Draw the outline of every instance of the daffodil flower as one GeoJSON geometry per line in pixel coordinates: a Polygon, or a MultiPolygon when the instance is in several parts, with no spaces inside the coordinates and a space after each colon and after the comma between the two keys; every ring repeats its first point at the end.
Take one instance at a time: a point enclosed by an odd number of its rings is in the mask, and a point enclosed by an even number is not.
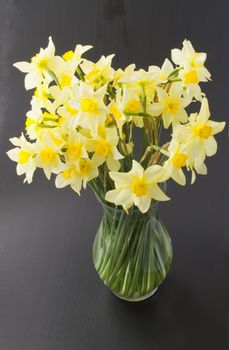
{"type": "Polygon", "coordinates": [[[107,166],[109,170],[118,171],[120,168],[120,164],[119,160],[124,158],[122,154],[118,151],[117,146],[119,139],[116,129],[114,129],[104,128],[103,133],[103,135],[94,135],[92,139],[88,141],[88,148],[89,152],[94,152],[92,159],[98,164],[100,165],[104,163],[106,161],[107,166]]]}
{"type": "Polygon", "coordinates": [[[116,205],[122,205],[126,212],[133,204],[137,206],[142,213],[145,213],[149,209],[152,199],[162,201],[170,200],[161,189],[158,185],[158,183],[163,181],[162,178],[163,176],[162,167],[158,165],[153,165],[149,167],[145,170],[137,161],[133,161],[133,165],[131,170],[127,173],[117,172],[110,172],[109,175],[113,180],[115,184],[115,189],[107,192],[105,198],[108,202],[112,202],[116,205]]]}
{"type": "Polygon", "coordinates": [[[134,64],[130,64],[123,70],[120,68],[115,71],[114,78],[114,84],[116,87],[120,87],[120,84],[122,84],[122,80],[124,82],[129,80],[129,78],[133,73],[136,67],[136,65],[134,64]]]}
{"type": "Polygon", "coordinates": [[[107,86],[104,86],[99,89],[95,91],[91,86],[83,82],[80,82],[79,88],[75,90],[75,96],[69,103],[70,106],[78,111],[76,118],[76,123],[75,127],[79,125],[85,128],[92,129],[95,134],[100,126],[105,124],[106,117],[107,113],[107,109],[103,101],[104,96],[106,93],[107,86]]]}
{"type": "Polygon", "coordinates": [[[73,167],[68,165],[69,164],[64,165],[61,171],[57,176],[55,182],[56,187],[58,188],[62,188],[67,186],[70,185],[73,190],[79,194],[82,188],[86,188],[86,185],[89,181],[98,176],[98,165],[92,160],[88,158],[81,158],[77,164],[77,165],[73,167]]]}
{"type": "Polygon", "coordinates": [[[201,108],[199,114],[196,113],[191,115],[187,124],[182,126],[178,126],[174,131],[174,137],[181,142],[186,142],[186,149],[190,159],[194,161],[197,157],[205,159],[205,156],[212,156],[216,153],[217,149],[217,143],[213,135],[215,135],[223,130],[225,126],[225,122],[217,122],[209,120],[210,112],[207,98],[204,98],[202,102],[201,108]]]}
{"type": "Polygon", "coordinates": [[[18,62],[13,65],[24,73],[27,73],[25,77],[25,86],[26,90],[35,88],[45,80],[49,82],[53,80],[49,73],[50,70],[54,68],[53,65],[55,61],[54,54],[55,56],[55,47],[51,37],[49,37],[49,43],[47,48],[43,49],[41,48],[39,53],[32,58],[31,63],[27,62],[18,62]]]}
{"type": "Polygon", "coordinates": [[[168,93],[162,88],[157,88],[158,102],[153,104],[150,108],[150,112],[153,116],[157,116],[162,115],[163,123],[166,130],[172,123],[173,127],[180,123],[184,123],[188,121],[188,116],[185,110],[185,106],[186,108],[191,101],[187,98],[182,97],[183,93],[182,83],[173,83],[168,93]]]}
{"type": "Polygon", "coordinates": [[[201,91],[199,86],[199,82],[205,82],[211,79],[211,75],[204,65],[207,57],[206,53],[200,52],[196,52],[193,47],[190,41],[184,40],[182,49],[173,49],[171,53],[172,59],[174,63],[183,68],[179,72],[179,76],[182,80],[183,84],[187,91],[187,95],[191,98],[194,97],[198,100],[202,100],[201,91]]]}
{"type": "Polygon", "coordinates": [[[17,173],[19,176],[25,174],[25,177],[24,182],[26,182],[31,183],[36,166],[34,162],[34,149],[33,144],[29,143],[25,138],[23,134],[18,138],[11,138],[10,140],[12,144],[17,147],[8,151],[7,154],[10,158],[12,160],[18,163],[16,169],[17,173]]]}
{"type": "Polygon", "coordinates": [[[166,83],[169,78],[170,74],[174,71],[174,68],[171,62],[167,59],[165,59],[165,60],[161,68],[160,68],[156,66],[149,66],[148,70],[149,72],[151,71],[155,72],[155,79],[157,82],[157,84],[166,83]]]}
{"type": "Polygon", "coordinates": [[[182,169],[185,167],[188,159],[185,149],[184,145],[180,144],[176,139],[172,139],[169,146],[167,150],[168,154],[168,158],[165,162],[163,166],[164,176],[165,174],[165,180],[169,179],[170,177],[179,184],[184,186],[186,183],[186,179],[182,169]]]}
{"type": "Polygon", "coordinates": [[[90,49],[93,47],[90,45],[85,45],[85,46],[78,44],[76,46],[74,51],[70,50],[66,52],[62,55],[63,59],[67,62],[67,66],[68,66],[70,71],[74,74],[76,70],[76,69],[83,60],[82,57],[82,55],[90,49]]]}
{"type": "Polygon", "coordinates": [[[63,168],[63,164],[60,159],[60,146],[56,145],[56,144],[51,136],[47,133],[42,137],[42,139],[40,142],[39,140],[34,144],[34,148],[36,155],[34,159],[35,163],[37,167],[42,168],[48,180],[49,178],[50,181],[51,175],[52,173],[56,174],[60,172],[63,168]]]}
{"type": "Polygon", "coordinates": [[[67,142],[64,147],[66,150],[64,153],[64,155],[68,164],[75,164],[82,158],[88,158],[88,154],[86,148],[86,138],[80,134],[80,133],[75,130],[71,130],[70,132],[69,130],[68,138],[67,142]]]}
{"type": "Polygon", "coordinates": [[[111,66],[112,58],[113,60],[114,55],[110,55],[106,57],[104,56],[103,56],[95,63],[92,62],[84,59],[81,65],[81,67],[85,75],[84,77],[85,81],[96,89],[100,88],[102,86],[106,85],[113,80],[114,76],[114,70],[111,66]]]}

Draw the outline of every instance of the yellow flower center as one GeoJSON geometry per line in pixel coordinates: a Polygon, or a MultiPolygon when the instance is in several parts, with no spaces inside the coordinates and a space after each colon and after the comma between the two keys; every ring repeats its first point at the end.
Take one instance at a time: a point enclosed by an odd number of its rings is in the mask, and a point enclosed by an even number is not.
{"type": "Polygon", "coordinates": [[[176,152],[172,159],[173,166],[174,164],[176,167],[180,169],[181,168],[185,166],[187,160],[187,156],[185,154],[176,152]]]}
{"type": "Polygon", "coordinates": [[[106,157],[109,153],[111,149],[111,147],[108,141],[106,140],[102,140],[100,141],[96,141],[95,149],[95,153],[101,156],[106,157]]]}
{"type": "Polygon", "coordinates": [[[47,59],[43,57],[39,58],[39,53],[37,54],[36,55],[32,57],[31,61],[37,65],[38,69],[42,71],[46,69],[47,67],[48,59],[47,59]]]}
{"type": "Polygon", "coordinates": [[[82,153],[82,144],[80,143],[73,143],[68,145],[67,152],[66,152],[68,157],[71,159],[79,159],[81,157],[82,153]]]}
{"type": "Polygon", "coordinates": [[[112,114],[116,120],[119,120],[120,119],[122,115],[118,109],[117,106],[113,105],[111,105],[109,109],[112,114]]]}
{"type": "Polygon", "coordinates": [[[175,114],[179,108],[179,101],[177,99],[173,99],[171,98],[167,100],[165,107],[165,111],[170,114],[175,114]]]}
{"type": "Polygon", "coordinates": [[[81,101],[81,110],[84,112],[91,113],[96,112],[98,108],[98,104],[97,101],[94,100],[90,98],[83,98],[81,101]]]}
{"type": "Polygon", "coordinates": [[[66,108],[67,112],[72,116],[76,114],[77,114],[78,110],[71,107],[72,106],[67,105],[66,108]]]}
{"type": "Polygon", "coordinates": [[[65,179],[70,179],[71,177],[72,169],[68,169],[64,171],[63,172],[62,174],[65,179]]]}
{"type": "Polygon", "coordinates": [[[125,112],[136,113],[140,112],[141,110],[141,105],[140,101],[139,101],[136,99],[130,99],[126,105],[125,110],[125,112]]]}
{"type": "Polygon", "coordinates": [[[98,83],[99,79],[99,75],[100,71],[98,68],[94,67],[94,69],[89,72],[89,73],[85,75],[85,79],[88,81],[93,81],[97,80],[98,83]]]}
{"type": "Polygon", "coordinates": [[[205,125],[201,125],[203,126],[196,126],[192,129],[194,129],[194,132],[195,136],[199,136],[198,137],[206,139],[212,135],[212,127],[205,125]]]}
{"type": "Polygon", "coordinates": [[[72,59],[74,55],[74,52],[71,50],[67,51],[61,56],[63,57],[65,61],[68,61],[72,59]]]}
{"type": "Polygon", "coordinates": [[[28,162],[31,155],[31,153],[29,151],[21,150],[18,155],[18,163],[22,165],[23,164],[24,164],[28,162]]]}
{"type": "Polygon", "coordinates": [[[191,84],[195,84],[199,82],[199,81],[196,70],[192,70],[188,72],[185,72],[184,75],[184,79],[185,83],[191,84]]]}
{"type": "Polygon", "coordinates": [[[82,175],[84,175],[89,172],[90,168],[90,164],[88,160],[86,159],[81,159],[79,163],[79,173],[82,175]]]}
{"type": "Polygon", "coordinates": [[[44,149],[46,150],[42,150],[41,153],[41,158],[44,163],[50,163],[55,160],[56,156],[56,152],[51,149],[44,149]]]}
{"type": "Polygon", "coordinates": [[[61,76],[60,83],[61,87],[65,87],[70,85],[72,80],[72,77],[66,74],[62,74],[61,76]]]}
{"type": "Polygon", "coordinates": [[[143,178],[138,179],[138,178],[134,180],[131,186],[131,190],[133,194],[134,193],[137,197],[140,197],[146,195],[147,191],[147,184],[143,178]]]}

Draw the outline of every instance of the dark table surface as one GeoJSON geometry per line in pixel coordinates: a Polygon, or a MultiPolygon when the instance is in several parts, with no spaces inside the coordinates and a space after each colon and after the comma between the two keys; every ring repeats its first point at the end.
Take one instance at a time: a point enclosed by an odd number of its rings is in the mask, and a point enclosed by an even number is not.
{"type": "Polygon", "coordinates": [[[46,46],[48,36],[52,35],[59,54],[73,47],[76,43],[91,44],[96,47],[90,57],[96,59],[102,54],[118,53],[114,64],[122,66],[135,62],[139,68],[154,64],[161,65],[165,57],[169,57],[171,48],[180,47],[184,38],[190,39],[198,50],[208,52],[207,65],[213,76],[213,82],[203,86],[209,97],[214,120],[228,120],[229,110],[229,40],[228,1],[217,1],[107,0],[62,1],[0,0],[0,128],[1,132],[0,143],[0,350],[72,350],[113,350],[117,349],[146,350],[223,350],[229,348],[229,281],[228,194],[228,127],[219,139],[219,151],[216,157],[208,161],[208,177],[199,176],[195,185],[182,188],[170,182],[168,190],[173,200],[160,206],[161,213],[171,235],[174,251],[174,260],[169,276],[153,297],[147,301],[133,304],[120,301],[103,286],[93,268],[91,250],[95,233],[101,219],[102,211],[92,192],[88,189],[80,198],[69,189],[57,190],[52,182],[48,182],[41,172],[37,173],[32,185],[24,185],[15,172],[15,166],[4,153],[10,148],[9,137],[19,135],[24,125],[25,114],[29,107],[30,95],[24,91],[22,74],[11,67],[14,62],[29,58],[41,47],[46,46]]]}

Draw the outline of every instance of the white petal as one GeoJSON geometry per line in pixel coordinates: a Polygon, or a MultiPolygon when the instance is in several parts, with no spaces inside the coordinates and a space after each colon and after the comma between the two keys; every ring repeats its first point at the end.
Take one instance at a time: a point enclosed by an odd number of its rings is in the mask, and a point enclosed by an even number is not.
{"type": "Polygon", "coordinates": [[[204,123],[208,120],[210,116],[210,112],[207,98],[204,98],[202,102],[200,111],[197,118],[198,122],[200,122],[204,123]]]}
{"type": "Polygon", "coordinates": [[[184,174],[182,170],[183,169],[179,169],[174,166],[172,171],[171,176],[174,180],[174,181],[183,186],[186,184],[186,179],[184,174]]]}
{"type": "Polygon", "coordinates": [[[212,136],[211,136],[206,140],[204,140],[204,144],[207,156],[213,156],[217,151],[217,143],[214,137],[212,136]]]}
{"type": "Polygon", "coordinates": [[[130,172],[129,172],[130,174],[135,176],[139,178],[141,178],[143,176],[144,170],[144,169],[137,161],[133,160],[132,164],[132,168],[130,172]]]}
{"type": "Polygon", "coordinates": [[[134,199],[134,203],[139,209],[142,213],[146,213],[148,210],[150,206],[151,202],[151,198],[147,196],[144,196],[140,197],[135,197],[134,199]]]}
{"type": "Polygon", "coordinates": [[[171,56],[172,60],[176,65],[180,65],[181,61],[181,54],[182,56],[181,50],[177,49],[173,49],[172,51],[171,49],[171,56]]]}
{"type": "Polygon", "coordinates": [[[161,201],[165,201],[170,199],[159,187],[157,184],[154,184],[150,185],[148,189],[150,194],[151,198],[161,201]]]}
{"type": "Polygon", "coordinates": [[[212,129],[212,134],[214,135],[220,132],[224,129],[225,125],[225,122],[217,122],[209,120],[207,124],[208,127],[209,125],[212,129]]]}
{"type": "Polygon", "coordinates": [[[33,71],[30,73],[26,74],[24,82],[25,84],[25,89],[28,90],[35,88],[42,82],[42,75],[37,71],[33,71]]]}
{"type": "Polygon", "coordinates": [[[26,73],[30,72],[32,70],[32,66],[31,63],[25,62],[16,62],[18,63],[14,63],[13,66],[20,70],[21,72],[26,73]]]}
{"type": "Polygon", "coordinates": [[[154,104],[150,104],[148,107],[148,113],[152,115],[153,116],[158,116],[162,113],[163,109],[163,106],[159,103],[152,103],[154,104]]]}

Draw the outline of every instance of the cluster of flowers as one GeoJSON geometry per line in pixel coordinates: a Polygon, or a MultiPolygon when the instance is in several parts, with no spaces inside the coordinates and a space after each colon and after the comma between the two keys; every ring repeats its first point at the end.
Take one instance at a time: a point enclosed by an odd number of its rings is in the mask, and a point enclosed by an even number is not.
{"type": "Polygon", "coordinates": [[[95,63],[81,57],[91,46],[77,45],[74,51],[69,51],[60,56],[55,55],[55,48],[50,36],[48,47],[43,49],[28,62],[19,62],[13,65],[25,74],[25,89],[35,89],[31,102],[31,110],[27,113],[25,127],[27,140],[23,133],[19,138],[10,138],[11,143],[16,147],[8,152],[9,157],[17,163],[17,175],[25,174],[25,182],[31,183],[35,169],[41,167],[49,180],[52,173],[56,174],[55,183],[58,189],[69,185],[78,193],[89,183],[100,199],[120,205],[127,211],[132,205],[136,205],[143,213],[149,209],[152,199],[161,201],[169,199],[158,184],[171,178],[181,185],[185,185],[186,181],[183,169],[191,170],[192,175],[192,184],[195,180],[195,174],[207,174],[205,158],[216,154],[217,146],[214,135],[223,130],[225,123],[209,120],[210,115],[207,98],[201,91],[199,83],[210,80],[210,74],[205,67],[206,53],[195,52],[190,41],[184,40],[182,49],[175,49],[171,51],[172,64],[167,58],[161,68],[149,65],[148,70],[136,70],[134,63],[122,70],[112,68],[111,63],[114,55],[103,56],[95,63]],[[135,159],[135,127],[142,130],[142,156],[138,163],[135,159]],[[169,142],[160,146],[160,135],[162,127],[172,129],[169,142]],[[200,112],[187,115],[186,107],[197,100],[201,103],[200,112]]]}

